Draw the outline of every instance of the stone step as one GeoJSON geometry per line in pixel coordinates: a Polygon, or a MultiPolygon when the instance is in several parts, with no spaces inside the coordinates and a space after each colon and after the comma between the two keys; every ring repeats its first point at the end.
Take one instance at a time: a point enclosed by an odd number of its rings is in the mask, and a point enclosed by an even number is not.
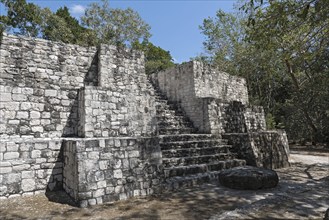
{"type": "Polygon", "coordinates": [[[159,135],[160,143],[170,143],[175,142],[192,141],[196,141],[209,140],[211,141],[222,138],[219,136],[218,136],[210,134],[182,134],[180,135],[159,135]]]}
{"type": "Polygon", "coordinates": [[[194,132],[196,130],[193,128],[174,128],[162,127],[164,128],[159,128],[158,131],[160,135],[166,135],[183,134],[190,134],[194,132]]]}
{"type": "Polygon", "coordinates": [[[220,161],[215,163],[205,164],[199,164],[187,166],[180,166],[168,168],[165,168],[164,171],[165,178],[168,178],[178,176],[186,176],[209,172],[218,171],[225,169],[227,169],[238,166],[242,166],[246,165],[246,164],[245,160],[235,159],[231,159],[233,160],[220,161]]]}
{"type": "Polygon", "coordinates": [[[168,121],[158,121],[157,124],[159,128],[166,127],[178,127],[193,128],[192,123],[191,123],[187,121],[170,120],[166,120],[168,121]]]}
{"type": "Polygon", "coordinates": [[[180,114],[176,115],[166,114],[157,114],[156,117],[158,121],[165,121],[169,119],[177,120],[182,121],[187,121],[186,117],[184,115],[180,114]]]}
{"type": "Polygon", "coordinates": [[[176,115],[176,114],[180,115],[184,115],[184,112],[180,109],[176,109],[170,108],[172,109],[166,108],[158,108],[156,111],[157,114],[162,114],[164,115],[169,114],[176,115]]]}
{"type": "Polygon", "coordinates": [[[199,148],[195,147],[196,148],[190,148],[174,149],[174,148],[167,150],[163,150],[162,148],[162,155],[164,158],[168,158],[187,157],[192,157],[206,155],[210,155],[222,153],[230,153],[230,150],[231,146],[229,145],[223,145],[221,146],[203,147],[199,148]]]}
{"type": "Polygon", "coordinates": [[[168,100],[164,99],[156,99],[155,102],[156,107],[159,107],[164,106],[168,104],[168,100]]]}
{"type": "Polygon", "coordinates": [[[231,153],[220,153],[218,154],[210,155],[206,155],[190,157],[186,157],[166,158],[162,158],[163,166],[166,167],[184,166],[191,165],[200,164],[215,163],[221,161],[233,159],[237,156],[231,153]]]}
{"type": "Polygon", "coordinates": [[[179,103],[167,100],[166,98],[161,99],[157,98],[156,99],[156,108],[161,109],[161,108],[176,109],[182,109],[179,103]]]}
{"type": "Polygon", "coordinates": [[[184,139],[180,137],[178,138],[183,139],[181,142],[181,140],[175,141],[173,136],[172,137],[171,139],[166,139],[165,138],[166,142],[162,142],[160,139],[160,145],[162,150],[168,150],[175,149],[173,150],[188,148],[201,148],[205,147],[224,146],[229,148],[232,146],[228,145],[228,140],[224,139],[198,139],[192,140],[194,139],[189,140],[185,140],[184,139]],[[170,140],[174,140],[174,141],[170,141],[170,140]]]}
{"type": "MultiPolygon", "coordinates": [[[[215,171],[210,171],[202,173],[198,173],[190,175],[182,176],[174,176],[166,179],[164,183],[162,185],[162,191],[170,191],[177,190],[183,188],[197,186],[206,183],[212,182],[217,184],[218,182],[219,174],[222,172],[219,170],[215,171]]],[[[239,166],[245,166],[245,161],[243,160],[239,160],[235,159],[235,160],[226,161],[225,168],[222,169],[227,169],[239,166]]]]}

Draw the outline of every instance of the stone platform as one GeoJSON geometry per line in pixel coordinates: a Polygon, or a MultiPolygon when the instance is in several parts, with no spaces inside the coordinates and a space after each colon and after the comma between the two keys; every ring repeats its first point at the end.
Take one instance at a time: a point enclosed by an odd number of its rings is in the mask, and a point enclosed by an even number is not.
{"type": "Polygon", "coordinates": [[[223,185],[227,187],[235,189],[254,190],[272,188],[277,186],[279,181],[278,175],[275,171],[267,169],[257,167],[247,166],[242,167],[237,167],[229,169],[222,171],[219,175],[219,182],[223,185]]]}

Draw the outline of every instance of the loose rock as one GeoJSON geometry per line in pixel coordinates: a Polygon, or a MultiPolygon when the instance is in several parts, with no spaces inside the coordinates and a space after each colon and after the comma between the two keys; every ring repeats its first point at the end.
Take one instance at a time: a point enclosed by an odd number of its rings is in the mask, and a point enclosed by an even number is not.
{"type": "Polygon", "coordinates": [[[224,171],[220,173],[219,178],[219,182],[223,185],[227,187],[235,189],[252,190],[271,188],[276,187],[279,181],[278,176],[276,172],[272,170],[257,167],[247,166],[242,167],[237,167],[230,169],[224,171]]]}

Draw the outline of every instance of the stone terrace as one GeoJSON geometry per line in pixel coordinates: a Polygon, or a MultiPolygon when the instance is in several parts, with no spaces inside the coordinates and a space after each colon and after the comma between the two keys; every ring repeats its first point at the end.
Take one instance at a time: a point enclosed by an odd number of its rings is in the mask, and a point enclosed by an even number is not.
{"type": "Polygon", "coordinates": [[[285,133],[276,131],[266,131],[263,108],[249,105],[245,80],[212,69],[197,62],[190,62],[154,75],[148,80],[145,72],[144,57],[143,53],[113,46],[105,45],[87,48],[39,39],[20,37],[4,34],[0,47],[1,56],[0,63],[0,195],[1,199],[19,196],[32,195],[63,189],[82,207],[144,195],[197,184],[216,179],[219,170],[246,164],[268,167],[283,167],[288,165],[288,151],[285,133]]]}

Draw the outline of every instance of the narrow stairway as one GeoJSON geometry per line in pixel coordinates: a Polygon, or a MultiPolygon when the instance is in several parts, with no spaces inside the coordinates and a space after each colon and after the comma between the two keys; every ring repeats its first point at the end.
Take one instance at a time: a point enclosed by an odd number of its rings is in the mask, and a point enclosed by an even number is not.
{"type": "Polygon", "coordinates": [[[231,147],[226,139],[210,134],[198,134],[193,125],[185,115],[180,106],[173,102],[168,101],[166,97],[162,94],[157,86],[153,84],[156,101],[157,114],[158,132],[160,139],[160,144],[162,152],[162,158],[164,169],[165,182],[162,187],[166,190],[170,190],[197,185],[217,179],[221,170],[245,165],[245,160],[236,159],[236,155],[230,152],[231,147]]]}

